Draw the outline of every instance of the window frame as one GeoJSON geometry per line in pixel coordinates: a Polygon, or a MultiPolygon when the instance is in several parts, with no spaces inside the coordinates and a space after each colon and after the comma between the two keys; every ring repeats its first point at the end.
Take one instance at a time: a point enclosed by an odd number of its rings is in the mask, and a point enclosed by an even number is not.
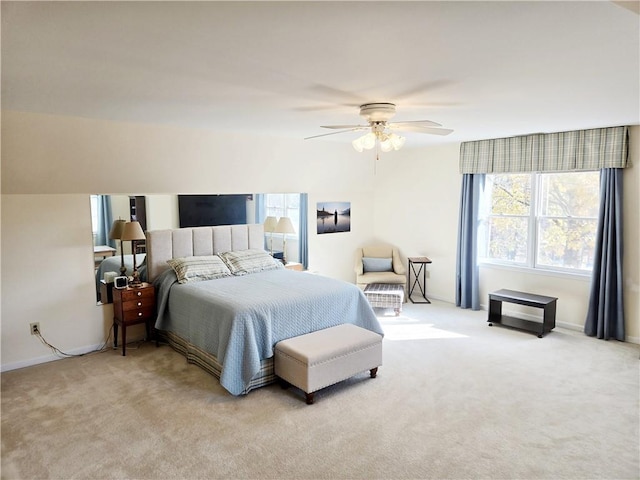
{"type": "MultiPolygon", "coordinates": [[[[526,252],[527,258],[525,262],[520,262],[481,256],[482,252],[488,252],[490,239],[488,235],[479,235],[482,230],[482,225],[489,225],[489,218],[506,218],[510,217],[521,218],[525,216],[516,214],[500,215],[491,213],[491,199],[486,192],[481,193],[480,206],[485,208],[484,212],[479,212],[479,227],[477,260],[479,265],[540,274],[550,274],[555,276],[585,278],[590,279],[593,269],[583,269],[541,264],[538,257],[539,243],[541,236],[541,225],[544,220],[556,218],[561,219],[584,219],[595,222],[595,230],[593,234],[597,234],[597,227],[598,217],[582,216],[578,217],[574,216],[542,215],[543,190],[542,185],[544,175],[559,174],[584,173],[591,172],[599,175],[599,170],[576,172],[527,172],[531,177],[529,204],[527,245],[526,252]]],[[[488,177],[523,174],[519,173],[506,173],[486,174],[488,177]]],[[[598,195],[594,208],[599,206],[599,197],[598,195]]]]}
{"type": "Polygon", "coordinates": [[[295,231],[293,234],[285,234],[288,239],[294,239],[298,238],[299,234],[300,204],[300,194],[288,193],[268,193],[264,195],[264,204],[265,218],[268,216],[274,216],[279,219],[281,217],[286,216],[292,219],[292,223],[295,231]],[[276,207],[269,205],[271,199],[278,196],[283,197],[282,200],[283,207],[276,207]],[[297,206],[291,206],[289,195],[293,196],[293,195],[297,196],[297,206]],[[298,212],[295,216],[295,222],[290,214],[291,210],[298,212]]]}

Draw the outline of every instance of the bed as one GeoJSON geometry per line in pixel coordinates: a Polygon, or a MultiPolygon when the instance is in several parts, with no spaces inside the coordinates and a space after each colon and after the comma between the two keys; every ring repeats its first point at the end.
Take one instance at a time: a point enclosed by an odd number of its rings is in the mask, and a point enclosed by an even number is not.
{"type": "Polygon", "coordinates": [[[383,335],[380,324],[361,290],[353,284],[321,276],[286,269],[264,251],[264,233],[262,225],[232,225],[225,226],[187,228],[147,232],[147,279],[156,286],[158,316],[155,325],[159,335],[190,362],[198,365],[219,379],[221,385],[233,395],[241,395],[274,381],[273,362],[274,346],[278,341],[344,323],[351,323],[383,335]],[[167,262],[177,263],[193,257],[200,259],[223,258],[232,273],[218,278],[179,283],[176,271],[167,262]],[[232,258],[255,252],[263,267],[248,272],[237,269],[232,258]]]}

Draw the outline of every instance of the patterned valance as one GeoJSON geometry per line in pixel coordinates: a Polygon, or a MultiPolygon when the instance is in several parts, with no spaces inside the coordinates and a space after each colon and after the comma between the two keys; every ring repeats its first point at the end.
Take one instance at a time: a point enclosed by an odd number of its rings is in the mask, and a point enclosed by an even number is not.
{"type": "Polygon", "coordinates": [[[460,173],[513,173],[518,172],[596,170],[604,168],[624,168],[628,166],[628,127],[624,126],[546,134],[537,134],[515,137],[466,142],[461,144],[460,157],[460,173]]]}

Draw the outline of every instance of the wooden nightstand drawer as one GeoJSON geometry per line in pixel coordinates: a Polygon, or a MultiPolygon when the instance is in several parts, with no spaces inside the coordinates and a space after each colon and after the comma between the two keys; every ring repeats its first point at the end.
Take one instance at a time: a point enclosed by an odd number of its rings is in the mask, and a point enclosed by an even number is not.
{"type": "Polygon", "coordinates": [[[121,294],[121,298],[123,302],[127,302],[133,300],[145,298],[153,298],[155,295],[155,289],[147,287],[138,288],[130,287],[122,290],[121,294]]]}
{"type": "Polygon", "coordinates": [[[123,311],[123,322],[130,322],[136,320],[143,321],[153,317],[155,314],[155,304],[144,308],[139,308],[128,310],[123,311]]]}
{"type": "Polygon", "coordinates": [[[122,305],[122,310],[125,312],[132,310],[143,309],[149,307],[155,307],[155,297],[141,297],[137,299],[129,301],[125,301],[122,305]]]}

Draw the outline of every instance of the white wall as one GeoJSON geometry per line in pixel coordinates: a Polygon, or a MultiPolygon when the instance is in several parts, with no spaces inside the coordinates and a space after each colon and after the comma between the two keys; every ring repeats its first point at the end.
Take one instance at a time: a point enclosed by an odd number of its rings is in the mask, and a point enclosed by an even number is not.
{"type": "Polygon", "coordinates": [[[95,303],[94,268],[89,200],[87,195],[17,195],[2,195],[2,333],[1,338],[2,366],[18,367],[51,359],[51,352],[34,336],[30,336],[29,323],[39,322],[42,333],[49,342],[66,352],[73,353],[90,350],[104,341],[112,322],[112,307],[97,307],[95,303]]]}
{"type": "Polygon", "coordinates": [[[147,226],[147,230],[155,230],[179,228],[178,201],[177,195],[159,195],[145,195],[146,218],[147,226]]]}
{"type": "Polygon", "coordinates": [[[427,267],[427,291],[432,298],[455,302],[454,290],[456,249],[460,187],[460,177],[458,167],[459,144],[389,153],[379,160],[375,177],[374,230],[375,238],[397,245],[404,259],[411,256],[427,256],[434,262],[427,267]]]}
{"type": "MultiPolygon", "coordinates": [[[[70,351],[85,351],[102,342],[111,324],[112,306],[95,306],[89,193],[126,194],[139,191],[148,194],[194,193],[309,192],[309,239],[310,269],[337,278],[354,281],[353,257],[356,247],[378,239],[398,244],[404,257],[423,254],[432,258],[427,281],[428,296],[454,302],[455,253],[460,183],[457,145],[405,150],[382,155],[375,168],[372,152],[358,154],[346,144],[243,136],[160,126],[124,124],[74,118],[3,111],[2,136],[1,258],[2,312],[1,363],[4,370],[52,359],[51,352],[29,333],[29,322],[40,322],[42,332],[51,343],[70,351]],[[316,235],[314,214],[317,202],[351,201],[353,214],[350,233],[316,235]]],[[[639,254],[640,127],[631,129],[631,153],[635,167],[625,171],[625,287],[627,335],[640,340],[639,254]]],[[[588,285],[584,282],[481,269],[482,294],[505,285],[560,295],[558,321],[581,329],[588,285]]]]}
{"type": "Polygon", "coordinates": [[[3,286],[1,356],[2,370],[10,369],[53,358],[50,351],[29,333],[29,323],[39,321],[44,336],[54,345],[73,351],[84,351],[103,341],[112,319],[112,305],[95,306],[89,193],[128,194],[134,192],[149,194],[191,193],[308,192],[310,212],[314,210],[316,201],[350,201],[362,214],[353,225],[351,233],[316,236],[314,223],[310,217],[309,238],[310,267],[320,273],[347,280],[353,280],[353,248],[372,236],[370,201],[372,194],[372,177],[362,156],[342,144],[241,136],[160,126],[126,124],[17,112],[2,112],[2,263],[1,281],[3,286]],[[27,267],[21,263],[33,254],[42,260],[27,267]]]}

